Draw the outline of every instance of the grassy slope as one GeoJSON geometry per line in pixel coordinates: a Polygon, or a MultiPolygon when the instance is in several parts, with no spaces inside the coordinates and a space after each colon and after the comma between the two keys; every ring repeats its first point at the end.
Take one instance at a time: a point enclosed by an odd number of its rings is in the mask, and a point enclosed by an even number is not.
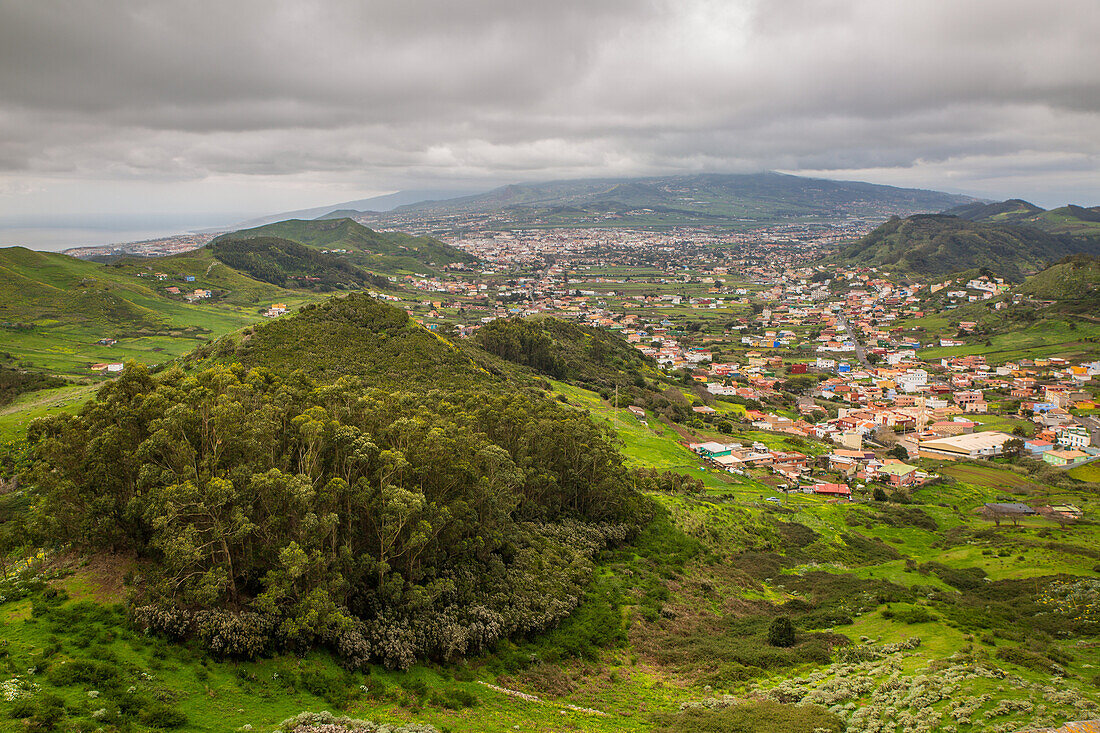
{"type": "Polygon", "coordinates": [[[1100,260],[1080,258],[1080,260],[1057,264],[1036,274],[1018,289],[1021,292],[1040,299],[1065,300],[1078,300],[1086,298],[1100,290],[1100,260]]]}
{"type": "Polygon", "coordinates": [[[110,267],[58,254],[35,252],[21,248],[0,249],[0,324],[29,324],[31,328],[0,326],[0,350],[7,351],[30,366],[61,374],[88,376],[88,363],[134,360],[157,364],[191,351],[198,343],[258,321],[263,307],[279,299],[293,307],[321,296],[285,290],[253,280],[226,267],[201,250],[175,257],[152,260],[127,259],[110,267]],[[163,289],[171,285],[187,288],[203,287],[225,293],[214,301],[194,304],[167,297],[163,289]],[[166,272],[170,280],[158,281],[138,273],[166,272]],[[95,342],[106,337],[116,338],[120,343],[108,347],[95,342]],[[183,276],[195,274],[195,283],[184,283],[183,276]]]}
{"type": "Polygon", "coordinates": [[[981,305],[961,308],[898,321],[894,325],[903,329],[924,328],[918,335],[924,344],[941,337],[956,338],[959,320],[970,319],[989,327],[993,332],[987,337],[966,336],[967,345],[959,347],[933,347],[920,350],[921,359],[937,360],[943,357],[973,354],[984,354],[991,365],[1017,359],[1055,356],[1073,359],[1093,359],[1100,351],[1096,341],[1100,334],[1100,324],[1075,315],[1067,315],[1054,312],[1041,311],[1036,322],[1014,321],[981,305]]]}
{"type": "Polygon", "coordinates": [[[419,272],[433,272],[450,263],[460,262],[473,263],[477,259],[432,237],[417,237],[395,232],[377,232],[348,219],[331,220],[289,220],[223,235],[220,239],[236,239],[266,236],[283,238],[314,248],[349,250],[347,257],[352,263],[373,271],[389,275],[419,272]]]}
{"type": "Polygon", "coordinates": [[[972,222],[949,216],[916,216],[903,219],[891,219],[861,239],[829,257],[829,261],[852,266],[878,266],[900,272],[911,272],[921,275],[946,274],[974,268],[987,267],[999,274],[1018,278],[1022,273],[1038,270],[1066,255],[1093,249],[1092,245],[1083,241],[1062,239],[1038,229],[1008,225],[972,222]]]}
{"type": "Polygon", "coordinates": [[[87,398],[91,397],[98,385],[94,384],[74,384],[61,387],[43,390],[21,395],[10,404],[0,407],[0,443],[23,437],[30,422],[36,418],[59,412],[76,412],[87,398]]]}
{"type": "Polygon", "coordinates": [[[208,246],[191,251],[162,258],[124,258],[109,264],[106,271],[123,273],[135,277],[140,276],[147,277],[152,273],[159,272],[169,275],[168,280],[155,283],[159,290],[173,284],[185,292],[198,288],[207,289],[224,293],[219,300],[224,303],[244,307],[257,307],[301,295],[296,292],[254,279],[217,260],[208,246]],[[194,282],[185,282],[184,276],[191,276],[195,278],[194,282]]]}

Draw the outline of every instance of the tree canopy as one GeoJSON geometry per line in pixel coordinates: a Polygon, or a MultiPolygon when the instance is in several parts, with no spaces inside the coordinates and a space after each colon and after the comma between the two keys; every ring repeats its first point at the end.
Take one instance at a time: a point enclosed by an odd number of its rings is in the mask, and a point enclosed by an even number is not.
{"type": "Polygon", "coordinates": [[[157,377],[132,364],[75,415],[63,414],[35,421],[28,436],[36,455],[37,527],[46,537],[85,549],[127,552],[154,560],[133,613],[139,624],[164,633],[196,636],[217,652],[251,656],[273,647],[331,646],[352,665],[374,659],[405,667],[421,656],[449,658],[513,634],[542,628],[568,614],[577,603],[594,554],[608,542],[622,540],[645,511],[608,433],[582,413],[529,390],[386,391],[368,388],[350,376],[325,386],[298,372],[283,377],[262,368],[219,366],[188,374],[178,367],[157,377]]]}

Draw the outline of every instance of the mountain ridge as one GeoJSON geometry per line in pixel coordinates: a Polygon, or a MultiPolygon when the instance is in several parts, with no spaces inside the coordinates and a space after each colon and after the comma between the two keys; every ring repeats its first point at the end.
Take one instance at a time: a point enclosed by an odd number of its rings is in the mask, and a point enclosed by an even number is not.
{"type": "Polygon", "coordinates": [[[809,178],[771,172],[749,174],[702,174],[629,178],[572,179],[530,183],[514,183],[483,193],[441,201],[427,201],[398,207],[393,214],[472,214],[514,208],[537,211],[556,207],[571,207],[591,211],[613,202],[628,210],[661,206],[698,216],[717,215],[730,219],[760,220],[778,218],[870,215],[885,206],[909,213],[916,210],[938,211],[951,206],[973,203],[976,198],[921,189],[910,189],[862,182],[809,178]]]}
{"type": "Polygon", "coordinates": [[[874,266],[921,275],[936,275],[986,267],[998,274],[1020,281],[1024,274],[1040,270],[1068,255],[1100,251],[1100,245],[1088,240],[1050,233],[1030,226],[976,222],[946,214],[924,214],[903,218],[893,217],[865,236],[828,257],[825,261],[856,266],[874,266]]]}
{"type": "Polygon", "coordinates": [[[1013,224],[1033,227],[1049,233],[1094,238],[1100,241],[1100,206],[1087,207],[1071,204],[1047,210],[1020,199],[1010,199],[1002,202],[965,204],[947,210],[942,213],[979,223],[1013,224]]]}
{"type": "Polygon", "coordinates": [[[410,235],[397,232],[378,232],[348,218],[309,220],[293,219],[227,233],[216,238],[212,243],[261,237],[274,237],[319,250],[347,250],[339,253],[354,265],[381,274],[392,275],[416,272],[435,271],[449,264],[473,264],[477,262],[476,257],[432,237],[410,235]]]}

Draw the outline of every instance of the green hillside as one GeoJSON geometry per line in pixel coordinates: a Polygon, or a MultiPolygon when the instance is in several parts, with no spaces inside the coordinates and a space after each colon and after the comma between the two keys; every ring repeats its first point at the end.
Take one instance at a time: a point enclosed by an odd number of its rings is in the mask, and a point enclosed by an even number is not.
{"type": "Polygon", "coordinates": [[[258,280],[279,286],[324,291],[365,287],[385,287],[390,284],[385,278],[367,273],[338,256],[319,252],[296,242],[275,237],[255,237],[257,238],[217,240],[209,245],[215,258],[227,265],[258,280]]]}
{"type": "Polygon", "coordinates": [[[1081,254],[1071,256],[1029,278],[1023,285],[1018,288],[1019,292],[1044,300],[1055,300],[1070,304],[1076,303],[1100,305],[1100,259],[1081,254]]]}
{"type": "Polygon", "coordinates": [[[248,367],[261,367],[286,376],[299,369],[314,378],[331,381],[343,376],[354,376],[367,384],[394,388],[428,384],[441,388],[455,388],[496,383],[506,375],[525,381],[532,381],[521,369],[461,342],[452,343],[415,323],[405,311],[362,293],[354,293],[307,306],[295,315],[256,325],[251,333],[227,338],[198,350],[193,358],[200,361],[238,362],[248,367]]]}
{"type": "Polygon", "coordinates": [[[39,390],[55,388],[64,386],[67,382],[63,379],[36,370],[23,368],[13,363],[10,355],[0,354],[0,406],[8,405],[21,395],[39,390]]]}
{"type": "Polygon", "coordinates": [[[155,304],[157,296],[150,287],[108,273],[102,266],[59,254],[33,251],[18,247],[0,249],[0,320],[8,324],[54,322],[97,324],[107,328],[159,328],[167,324],[155,304]]]}
{"type": "Polygon", "coordinates": [[[1021,199],[1010,199],[1005,201],[992,203],[976,202],[959,206],[949,209],[942,213],[973,221],[996,223],[1023,222],[1036,215],[1045,212],[1042,208],[1021,199]]]}
{"type": "Polygon", "coordinates": [[[943,213],[976,222],[1002,224],[1015,224],[1033,227],[1049,233],[1100,239],[1100,207],[1084,207],[1072,204],[1049,210],[1045,210],[1028,202],[1016,198],[1001,202],[984,204],[980,203],[962,205],[948,210],[943,213]]]}
{"type": "Polygon", "coordinates": [[[290,220],[230,233],[217,238],[214,242],[262,237],[274,237],[290,240],[315,249],[347,249],[346,259],[353,264],[378,273],[393,275],[417,272],[433,272],[453,263],[473,264],[477,261],[475,257],[431,237],[417,237],[395,232],[376,232],[350,219],[290,220]]]}
{"type": "Polygon", "coordinates": [[[191,351],[199,342],[239,328],[258,319],[260,306],[279,298],[292,305],[303,301],[303,296],[254,280],[215,260],[209,252],[201,250],[174,258],[146,259],[128,258],[107,266],[55,253],[38,252],[20,248],[0,248],[0,348],[31,368],[64,375],[88,376],[90,363],[134,360],[154,365],[191,351]],[[210,288],[216,297],[191,304],[167,291],[174,286],[185,292],[195,288],[210,288]],[[113,345],[98,343],[106,338],[118,341],[113,345]],[[184,280],[189,274],[196,279],[191,283],[184,280]],[[156,272],[166,276],[164,280],[157,279],[156,272]]]}
{"type": "Polygon", "coordinates": [[[645,378],[659,376],[656,363],[610,331],[567,322],[556,318],[526,319],[498,319],[479,329],[474,340],[479,347],[503,359],[526,366],[555,379],[583,384],[593,389],[602,390],[618,387],[633,389],[639,384],[645,385],[645,378]]]}
{"type": "Polygon", "coordinates": [[[1035,272],[1068,255],[1080,252],[1100,251],[1100,245],[1070,237],[1058,236],[1029,227],[973,222],[953,216],[939,215],[917,215],[903,219],[894,217],[864,237],[828,258],[832,262],[846,265],[883,267],[889,270],[924,275],[948,274],[975,268],[987,268],[998,274],[1019,280],[1027,272],[1035,272]]]}
{"type": "Polygon", "coordinates": [[[1033,225],[1051,232],[1062,233],[1078,237],[1087,237],[1095,241],[1100,240],[1100,207],[1085,208],[1073,204],[1043,212],[1032,219],[1033,225]]]}
{"type": "Polygon", "coordinates": [[[208,246],[172,256],[151,258],[125,257],[107,263],[105,271],[123,274],[141,279],[167,298],[182,302],[185,294],[195,289],[211,290],[211,301],[220,304],[257,307],[296,296],[294,291],[249,275],[216,257],[212,248],[208,246]],[[169,287],[175,287],[181,291],[177,296],[168,292],[169,287]],[[157,273],[168,276],[161,280],[156,277],[157,273]]]}

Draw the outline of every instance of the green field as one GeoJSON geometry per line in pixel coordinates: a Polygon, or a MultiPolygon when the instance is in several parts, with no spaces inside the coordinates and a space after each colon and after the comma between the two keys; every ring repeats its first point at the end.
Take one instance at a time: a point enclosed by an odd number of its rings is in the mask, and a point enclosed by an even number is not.
{"type": "Polygon", "coordinates": [[[254,280],[214,260],[206,250],[153,260],[126,260],[119,264],[107,266],[53,253],[34,252],[20,248],[0,249],[0,351],[7,352],[27,366],[62,375],[89,376],[92,363],[133,361],[154,365],[175,359],[209,340],[261,320],[261,312],[273,302],[282,302],[291,308],[323,298],[322,294],[288,290],[254,280]],[[186,290],[202,287],[216,293],[213,299],[192,304],[166,292],[170,285],[186,290]],[[118,341],[110,347],[97,342],[110,338],[118,341]],[[158,271],[168,277],[163,281],[152,276],[158,271]],[[195,276],[194,282],[184,282],[187,275],[195,276]]]}
{"type": "Polygon", "coordinates": [[[23,438],[31,421],[36,418],[59,412],[76,412],[79,408],[94,392],[98,387],[99,383],[82,383],[38,391],[22,395],[10,404],[0,408],[0,442],[23,438]]]}

